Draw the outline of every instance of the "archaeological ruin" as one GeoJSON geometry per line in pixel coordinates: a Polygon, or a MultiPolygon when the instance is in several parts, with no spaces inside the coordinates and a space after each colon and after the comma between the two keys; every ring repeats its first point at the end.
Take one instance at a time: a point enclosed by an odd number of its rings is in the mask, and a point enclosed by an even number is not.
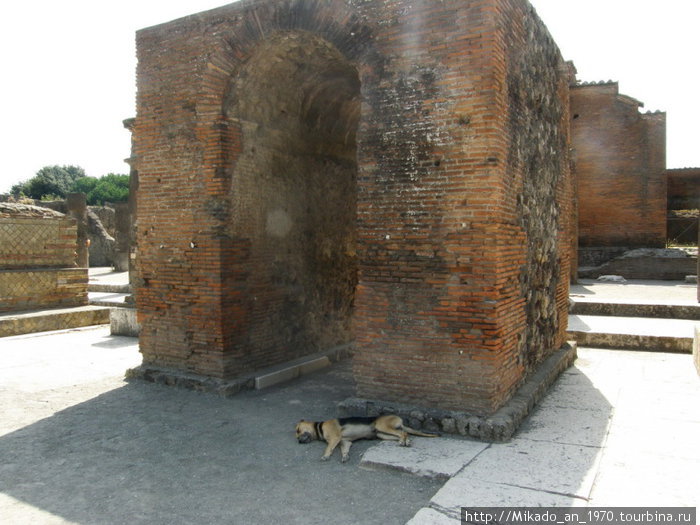
{"type": "Polygon", "coordinates": [[[385,2],[361,0],[244,0],[137,32],[137,114],[133,123],[132,176],[138,177],[136,298],[143,365],[135,374],[201,388],[236,389],[257,371],[308,356],[352,352],[358,397],[487,415],[502,407],[541,364],[565,345],[568,288],[574,230],[574,189],[569,163],[569,66],[531,6],[522,0],[385,2]]]}
{"type": "Polygon", "coordinates": [[[662,112],[639,112],[644,103],[621,93],[617,82],[575,83],[571,87],[571,130],[577,186],[579,263],[584,266],[601,264],[629,250],[640,248],[664,248],[666,244],[666,114],[662,112]]]}
{"type": "Polygon", "coordinates": [[[78,225],[74,218],[52,210],[30,205],[6,203],[0,203],[0,312],[12,312],[28,310],[35,308],[85,306],[88,300],[87,294],[88,274],[86,266],[78,267],[77,259],[78,245],[78,225]]]}

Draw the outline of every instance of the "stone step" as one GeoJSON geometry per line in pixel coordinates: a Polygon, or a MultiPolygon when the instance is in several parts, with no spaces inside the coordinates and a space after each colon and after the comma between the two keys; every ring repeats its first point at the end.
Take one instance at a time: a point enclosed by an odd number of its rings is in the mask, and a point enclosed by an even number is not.
{"type": "Polygon", "coordinates": [[[88,292],[111,293],[130,293],[130,285],[121,283],[107,283],[89,282],[88,287],[88,292]]]}
{"type": "Polygon", "coordinates": [[[80,307],[37,310],[6,313],[0,314],[0,337],[4,337],[34,333],[67,329],[110,323],[110,308],[89,305],[80,307]]]}
{"type": "Polygon", "coordinates": [[[127,303],[127,299],[130,295],[129,293],[111,292],[91,292],[88,294],[89,304],[97,306],[112,307],[120,307],[129,306],[127,303]]]}
{"type": "Polygon", "coordinates": [[[693,304],[631,303],[596,301],[573,300],[571,313],[576,315],[599,316],[636,317],[663,318],[672,319],[695,320],[700,320],[700,304],[693,304]]]}
{"type": "Polygon", "coordinates": [[[638,317],[629,317],[578,315],[569,315],[568,332],[568,337],[584,347],[633,350],[691,353],[693,344],[694,328],[697,322],[693,320],[638,317]]]}

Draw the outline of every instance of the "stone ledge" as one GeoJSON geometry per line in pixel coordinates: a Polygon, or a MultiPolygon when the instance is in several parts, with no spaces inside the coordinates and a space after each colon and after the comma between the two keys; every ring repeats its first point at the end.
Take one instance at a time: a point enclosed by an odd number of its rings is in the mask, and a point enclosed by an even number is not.
{"type": "Polygon", "coordinates": [[[155,383],[198,391],[214,393],[226,397],[234,395],[244,390],[261,389],[289,381],[318,370],[340,360],[350,356],[352,344],[345,344],[326,351],[307,356],[275,366],[266,368],[253,373],[229,380],[223,380],[161,367],[149,365],[141,365],[126,372],[125,379],[137,379],[155,383]]]}
{"type": "Polygon", "coordinates": [[[109,323],[109,308],[90,306],[80,306],[71,308],[62,308],[6,313],[0,314],[0,337],[12,336],[82,327],[109,323]]]}
{"type": "Polygon", "coordinates": [[[700,304],[683,305],[679,304],[650,304],[628,303],[617,303],[574,300],[571,308],[570,313],[576,315],[589,315],[623,317],[644,317],[678,319],[693,320],[700,320],[700,304]]]}
{"type": "Polygon", "coordinates": [[[506,404],[492,415],[482,416],[466,413],[421,408],[403,404],[357,398],[350,398],[338,404],[338,417],[364,416],[369,418],[390,413],[400,415],[410,427],[427,431],[468,436],[490,442],[505,442],[511,439],[522,422],[542,398],[561,373],[572,365],[576,358],[576,342],[569,342],[544,360],[506,404]]]}

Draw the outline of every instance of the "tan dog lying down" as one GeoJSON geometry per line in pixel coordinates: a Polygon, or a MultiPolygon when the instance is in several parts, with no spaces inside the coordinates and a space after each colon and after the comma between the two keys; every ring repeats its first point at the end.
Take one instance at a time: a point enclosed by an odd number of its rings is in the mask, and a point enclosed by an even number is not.
{"type": "Polygon", "coordinates": [[[347,462],[352,441],[360,439],[370,439],[397,440],[401,446],[410,446],[408,434],[426,437],[438,437],[439,434],[426,433],[414,430],[403,424],[401,417],[394,415],[384,415],[376,418],[366,417],[360,417],[333,419],[322,422],[300,421],[296,426],[296,439],[301,444],[305,444],[315,440],[322,440],[328,442],[321,460],[328,460],[337,446],[340,445],[342,462],[347,462]]]}

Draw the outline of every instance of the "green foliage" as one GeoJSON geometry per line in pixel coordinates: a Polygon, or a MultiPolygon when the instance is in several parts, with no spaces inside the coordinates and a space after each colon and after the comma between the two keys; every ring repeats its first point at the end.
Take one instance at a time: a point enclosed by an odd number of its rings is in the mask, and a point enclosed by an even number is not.
{"type": "Polygon", "coordinates": [[[98,178],[87,176],[86,177],[76,180],[73,185],[72,190],[74,192],[78,192],[86,194],[86,197],[92,191],[93,191],[98,182],[98,178]]]}
{"type": "Polygon", "coordinates": [[[82,168],[73,166],[47,166],[38,171],[35,177],[13,186],[10,193],[16,198],[25,197],[40,200],[53,200],[66,198],[67,194],[80,192],[86,194],[87,205],[102,205],[106,202],[122,202],[128,200],[129,190],[129,176],[111,173],[99,178],[87,176],[82,168]]]}
{"type": "Polygon", "coordinates": [[[129,175],[112,174],[110,173],[98,179],[91,177],[79,180],[76,184],[74,191],[78,191],[86,193],[88,205],[102,205],[106,202],[123,202],[127,200],[129,195],[129,175]]]}
{"type": "Polygon", "coordinates": [[[17,184],[12,187],[11,192],[15,197],[24,196],[36,199],[45,199],[50,196],[61,198],[65,198],[72,188],[75,181],[86,176],[82,168],[75,166],[56,166],[47,166],[39,170],[35,176],[27,181],[17,184]]]}

